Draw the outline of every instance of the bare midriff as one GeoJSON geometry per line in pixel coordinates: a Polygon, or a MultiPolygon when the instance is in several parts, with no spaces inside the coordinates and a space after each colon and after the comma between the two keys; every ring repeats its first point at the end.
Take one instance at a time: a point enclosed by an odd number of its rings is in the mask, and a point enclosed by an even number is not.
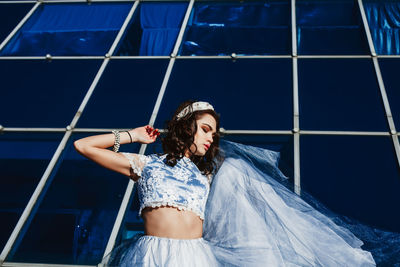
{"type": "Polygon", "coordinates": [[[171,238],[178,239],[193,239],[202,237],[203,222],[198,215],[191,211],[183,210],[178,210],[177,208],[168,206],[164,206],[160,207],[155,207],[157,208],[147,207],[142,210],[142,217],[144,220],[145,234],[148,235],[171,238]]]}

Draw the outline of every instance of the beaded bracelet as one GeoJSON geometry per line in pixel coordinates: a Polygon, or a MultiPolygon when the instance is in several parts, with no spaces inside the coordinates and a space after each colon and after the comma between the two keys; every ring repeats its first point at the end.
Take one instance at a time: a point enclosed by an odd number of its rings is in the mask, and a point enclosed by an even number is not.
{"type": "Polygon", "coordinates": [[[116,130],[113,130],[112,132],[115,136],[114,144],[113,149],[114,152],[118,152],[120,145],[120,132],[116,130]]]}

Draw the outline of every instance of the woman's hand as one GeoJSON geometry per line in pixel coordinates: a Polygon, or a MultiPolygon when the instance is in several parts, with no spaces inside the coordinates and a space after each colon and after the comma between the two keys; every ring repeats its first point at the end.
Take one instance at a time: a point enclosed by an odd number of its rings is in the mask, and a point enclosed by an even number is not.
{"type": "Polygon", "coordinates": [[[134,137],[134,142],[138,142],[143,144],[147,144],[155,142],[155,141],[160,134],[158,130],[159,129],[154,129],[154,128],[148,125],[147,126],[139,127],[129,131],[134,137]]]}

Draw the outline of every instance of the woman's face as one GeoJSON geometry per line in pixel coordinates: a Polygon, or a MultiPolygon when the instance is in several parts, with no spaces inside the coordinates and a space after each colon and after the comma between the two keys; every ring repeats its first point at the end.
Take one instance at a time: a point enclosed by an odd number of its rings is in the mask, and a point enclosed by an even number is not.
{"type": "Polygon", "coordinates": [[[197,125],[197,131],[194,137],[194,143],[196,146],[192,145],[190,149],[193,154],[200,156],[204,156],[210,147],[213,142],[213,139],[216,132],[216,121],[212,115],[205,113],[196,121],[197,125]],[[196,147],[197,145],[197,149],[196,151],[196,147]]]}

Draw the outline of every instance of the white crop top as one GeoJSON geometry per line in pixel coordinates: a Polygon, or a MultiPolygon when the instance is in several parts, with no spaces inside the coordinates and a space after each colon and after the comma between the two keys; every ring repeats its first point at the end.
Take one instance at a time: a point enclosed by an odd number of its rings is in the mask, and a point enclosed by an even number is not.
{"type": "Polygon", "coordinates": [[[187,157],[180,159],[174,167],[165,164],[166,154],[161,156],[155,154],[147,156],[143,155],[128,153],[122,153],[129,161],[133,172],[139,176],[138,185],[139,200],[140,204],[139,215],[141,215],[141,211],[146,207],[151,207],[170,206],[178,208],[180,210],[189,210],[197,214],[203,221],[205,207],[210,187],[208,178],[202,174],[194,163],[187,157]]]}

